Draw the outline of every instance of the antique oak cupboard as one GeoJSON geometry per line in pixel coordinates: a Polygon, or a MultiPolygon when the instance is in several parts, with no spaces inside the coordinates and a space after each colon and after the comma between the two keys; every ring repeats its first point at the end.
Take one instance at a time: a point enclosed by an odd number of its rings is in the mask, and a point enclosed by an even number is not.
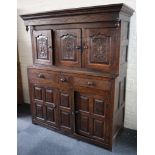
{"type": "Polygon", "coordinates": [[[30,94],[32,115],[32,122],[48,128],[68,135],[87,142],[92,143],[105,148],[112,149],[112,144],[119,131],[123,126],[124,119],[125,99],[126,75],[128,50],[130,17],[133,13],[132,9],[123,4],[115,4],[113,5],[99,6],[55,11],[32,14],[21,15],[21,18],[24,20],[27,30],[30,29],[32,44],[33,66],[28,67],[29,90],[30,94]]]}

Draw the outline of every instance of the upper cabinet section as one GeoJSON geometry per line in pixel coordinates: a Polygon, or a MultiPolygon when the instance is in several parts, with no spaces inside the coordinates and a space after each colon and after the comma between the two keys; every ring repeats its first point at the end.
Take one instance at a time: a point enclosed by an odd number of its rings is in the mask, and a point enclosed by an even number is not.
{"type": "Polygon", "coordinates": [[[114,74],[119,74],[120,72],[121,64],[127,63],[127,54],[128,38],[122,36],[129,32],[129,27],[130,17],[134,11],[132,9],[123,4],[115,4],[113,5],[100,6],[83,8],[74,9],[70,9],[55,11],[41,13],[22,15],[21,16],[23,19],[28,30],[29,27],[31,31],[32,40],[33,54],[34,65],[41,65],[50,67],[54,66],[59,67],[74,69],[94,71],[103,71],[108,72],[114,74]]]}

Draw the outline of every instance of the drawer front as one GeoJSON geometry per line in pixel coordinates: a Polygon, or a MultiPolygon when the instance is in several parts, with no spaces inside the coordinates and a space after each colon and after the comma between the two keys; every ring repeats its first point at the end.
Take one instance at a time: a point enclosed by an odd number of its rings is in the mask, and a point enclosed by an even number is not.
{"type": "Polygon", "coordinates": [[[110,80],[107,80],[103,78],[99,79],[94,78],[96,77],[87,78],[83,77],[85,78],[79,77],[75,77],[74,80],[74,86],[77,87],[81,86],[84,87],[99,89],[103,90],[108,91],[111,89],[111,84],[110,80]]]}
{"type": "Polygon", "coordinates": [[[28,69],[28,73],[29,81],[36,84],[41,84],[39,83],[44,84],[53,84],[51,85],[55,84],[54,85],[58,83],[58,72],[49,71],[37,69],[28,69]]]}

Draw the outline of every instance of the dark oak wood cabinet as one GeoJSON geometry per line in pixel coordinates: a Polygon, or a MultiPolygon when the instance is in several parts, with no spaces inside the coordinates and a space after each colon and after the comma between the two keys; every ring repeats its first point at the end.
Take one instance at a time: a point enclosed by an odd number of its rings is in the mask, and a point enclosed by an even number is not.
{"type": "Polygon", "coordinates": [[[112,149],[112,144],[119,131],[123,126],[124,120],[125,98],[126,79],[127,59],[128,53],[129,31],[130,18],[133,13],[132,9],[123,4],[110,5],[73,9],[54,11],[32,14],[21,15],[25,23],[26,27],[30,29],[32,43],[33,59],[33,66],[28,67],[29,90],[31,100],[32,118],[32,122],[79,139],[98,145],[105,148],[112,149]]]}

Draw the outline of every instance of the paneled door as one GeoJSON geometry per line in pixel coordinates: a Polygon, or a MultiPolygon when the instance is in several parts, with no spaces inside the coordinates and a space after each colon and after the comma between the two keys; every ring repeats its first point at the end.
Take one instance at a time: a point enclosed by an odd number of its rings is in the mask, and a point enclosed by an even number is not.
{"type": "Polygon", "coordinates": [[[55,55],[56,59],[55,62],[57,66],[75,67],[81,67],[81,49],[82,51],[81,44],[81,29],[63,29],[59,30],[56,30],[55,33],[55,46],[56,44],[55,51],[55,55]]]}
{"type": "Polygon", "coordinates": [[[46,123],[48,123],[48,124],[53,126],[57,126],[58,122],[58,103],[57,99],[58,95],[58,91],[56,89],[52,88],[45,87],[45,95],[44,99],[45,115],[46,123]]]}
{"type": "Polygon", "coordinates": [[[62,88],[64,89],[59,90],[59,113],[58,111],[59,118],[58,116],[59,120],[59,126],[62,131],[68,133],[72,133],[73,131],[73,119],[72,115],[73,107],[73,92],[69,90],[62,88]]]}
{"type": "Polygon", "coordinates": [[[35,60],[33,60],[35,64],[37,64],[52,65],[53,63],[53,55],[52,34],[52,30],[37,30],[39,31],[34,30],[33,33],[33,43],[32,41],[33,45],[32,44],[33,48],[33,59],[35,60]]]}
{"type": "Polygon", "coordinates": [[[109,125],[108,127],[109,121],[108,123],[109,113],[107,107],[108,103],[107,95],[101,94],[97,95],[93,94],[88,94],[85,92],[75,92],[75,130],[76,134],[89,137],[90,138],[101,141],[106,142],[108,136],[110,131],[109,130],[109,125]]]}
{"type": "Polygon", "coordinates": [[[45,121],[44,112],[44,88],[41,86],[35,85],[33,86],[32,87],[31,91],[32,95],[31,93],[32,97],[32,104],[33,108],[31,109],[33,109],[32,113],[33,117],[36,117],[34,118],[42,122],[45,121]]]}
{"type": "Polygon", "coordinates": [[[57,89],[48,87],[45,87],[37,85],[33,85],[32,88],[31,97],[32,95],[32,103],[33,109],[32,114],[33,112],[33,117],[37,120],[48,124],[53,126],[57,127],[58,122],[57,118],[58,118],[57,114],[58,116],[57,108],[58,110],[57,98],[58,92],[57,94],[57,89]]]}
{"type": "Polygon", "coordinates": [[[115,59],[114,61],[114,59],[116,55],[117,51],[117,50],[115,47],[116,42],[115,37],[115,33],[114,28],[92,28],[90,29],[85,29],[84,34],[85,36],[84,41],[85,43],[84,48],[85,60],[84,64],[86,68],[90,68],[100,70],[105,70],[103,71],[109,70],[110,72],[110,68],[113,67],[115,59]]]}

